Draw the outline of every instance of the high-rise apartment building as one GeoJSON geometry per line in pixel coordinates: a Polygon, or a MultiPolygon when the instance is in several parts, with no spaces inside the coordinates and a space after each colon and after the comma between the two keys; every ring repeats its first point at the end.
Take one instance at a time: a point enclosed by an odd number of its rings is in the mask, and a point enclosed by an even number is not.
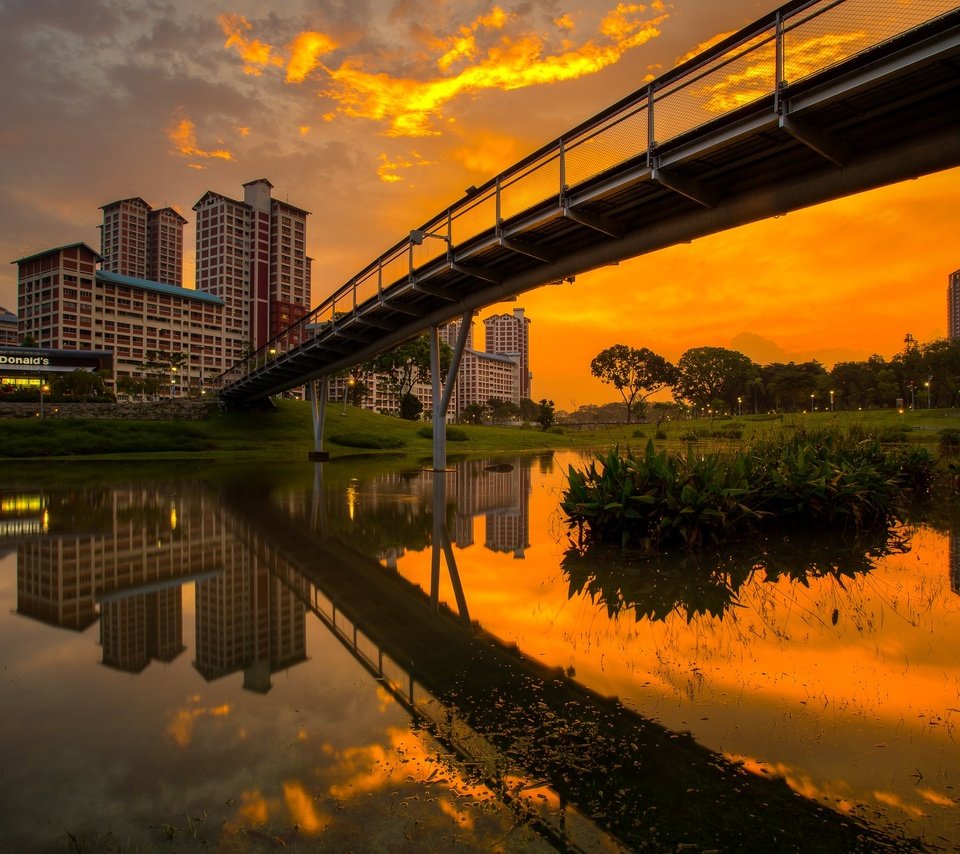
{"type": "Polygon", "coordinates": [[[514,358],[520,366],[520,398],[531,398],[532,374],[529,367],[529,326],[531,321],[525,317],[523,308],[515,308],[511,314],[499,314],[490,316],[484,320],[485,332],[485,353],[498,354],[514,358]]]}
{"type": "Polygon", "coordinates": [[[79,243],[48,250],[19,260],[18,303],[19,325],[24,336],[29,335],[37,347],[66,350],[104,350],[114,353],[114,380],[143,378],[150,351],[183,355],[184,363],[169,375],[169,396],[180,396],[201,392],[207,383],[232,364],[224,360],[224,351],[235,349],[243,339],[227,339],[223,331],[225,306],[222,300],[208,293],[99,270],[102,257],[86,244],[79,243]]]}
{"type": "Polygon", "coordinates": [[[18,326],[18,320],[16,315],[0,305],[0,346],[15,346],[19,343],[18,326]]]}
{"type": "Polygon", "coordinates": [[[309,312],[311,282],[310,259],[306,254],[306,211],[272,197],[273,185],[265,178],[244,184],[244,197],[242,201],[211,191],[206,192],[192,208],[196,213],[196,285],[198,290],[220,297],[226,305],[227,333],[242,342],[236,351],[228,354],[228,363],[242,358],[250,348],[257,349],[309,312]]]}
{"type": "Polygon", "coordinates": [[[951,341],[960,337],[960,269],[951,273],[948,278],[947,297],[947,323],[948,337],[951,341]]]}
{"type": "Polygon", "coordinates": [[[131,277],[180,286],[183,280],[183,227],[187,220],[171,207],[155,210],[139,196],[109,203],[101,207],[103,218],[101,229],[102,270],[131,277]]]}

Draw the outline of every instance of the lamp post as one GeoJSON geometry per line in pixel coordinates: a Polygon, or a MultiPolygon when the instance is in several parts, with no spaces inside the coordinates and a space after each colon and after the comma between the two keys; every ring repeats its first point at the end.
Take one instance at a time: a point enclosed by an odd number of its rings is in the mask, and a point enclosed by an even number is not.
{"type": "Polygon", "coordinates": [[[738,410],[738,416],[742,415],[742,397],[738,396],[737,398],[738,410]]]}
{"type": "Polygon", "coordinates": [[[832,388],[829,392],[830,400],[830,406],[831,412],[835,411],[834,402],[834,398],[835,392],[832,388]]]}
{"type": "Polygon", "coordinates": [[[41,381],[40,390],[40,411],[39,415],[41,419],[44,418],[44,393],[49,391],[49,387],[45,381],[41,381]]]}
{"type": "Polygon", "coordinates": [[[928,410],[932,405],[932,374],[928,379],[925,384],[927,391],[928,410]]]}
{"type": "Polygon", "coordinates": [[[814,404],[815,394],[811,393],[810,396],[810,410],[811,414],[813,412],[814,404]]]}

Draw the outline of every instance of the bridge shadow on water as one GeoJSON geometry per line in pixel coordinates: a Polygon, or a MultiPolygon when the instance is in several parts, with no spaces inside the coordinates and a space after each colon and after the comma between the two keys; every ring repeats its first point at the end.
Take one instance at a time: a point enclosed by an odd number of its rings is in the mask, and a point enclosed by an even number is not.
{"type": "MultiPolygon", "coordinates": [[[[433,544],[432,590],[426,592],[383,563],[333,535],[324,507],[322,466],[317,467],[312,509],[299,515],[278,507],[254,487],[226,490],[221,498],[237,526],[236,533],[413,715],[414,721],[458,757],[468,774],[485,783],[559,850],[580,850],[598,837],[629,850],[806,851],[921,851],[921,844],[867,824],[792,791],[783,780],[754,774],[695,741],[688,733],[674,732],[577,682],[569,673],[542,665],[469,620],[447,528],[446,474],[433,474],[433,512],[418,521],[418,536],[433,544]],[[438,602],[439,567],[447,563],[460,614],[438,602]],[[542,803],[555,803],[553,811],[535,807],[538,792],[542,803]]],[[[802,584],[806,573],[839,573],[836,550],[790,560],[768,549],[766,554],[724,559],[714,574],[671,571],[664,565],[641,576],[629,568],[571,551],[563,563],[572,596],[584,590],[614,613],[630,607],[640,616],[659,619],[672,611],[719,614],[736,603],[736,590],[758,571],[770,578],[785,571],[802,584]]],[[[854,551],[844,545],[843,562],[851,573],[869,572],[872,556],[899,546],[886,540],[854,551]]]]}

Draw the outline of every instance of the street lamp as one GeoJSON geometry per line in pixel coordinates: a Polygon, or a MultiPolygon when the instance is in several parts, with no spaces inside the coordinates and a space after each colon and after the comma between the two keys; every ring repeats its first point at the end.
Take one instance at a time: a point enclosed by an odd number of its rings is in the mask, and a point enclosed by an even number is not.
{"type": "Polygon", "coordinates": [[[927,389],[928,409],[930,409],[932,404],[931,405],[932,392],[931,394],[932,384],[932,374],[928,379],[925,385],[927,389]]]}
{"type": "Polygon", "coordinates": [[[41,382],[40,389],[40,411],[39,415],[41,419],[44,418],[44,393],[49,392],[50,388],[45,382],[41,382]]]}
{"type": "Polygon", "coordinates": [[[811,393],[810,396],[810,412],[812,413],[814,408],[814,404],[815,394],[811,393]]]}
{"type": "Polygon", "coordinates": [[[835,411],[834,410],[834,398],[835,392],[832,388],[829,392],[830,400],[830,404],[831,412],[835,411]]]}
{"type": "Polygon", "coordinates": [[[737,398],[738,408],[738,416],[742,415],[742,397],[738,396],[737,398]]]}
{"type": "Polygon", "coordinates": [[[425,238],[432,238],[441,240],[445,242],[450,246],[450,240],[447,236],[424,231],[423,230],[415,229],[410,232],[409,237],[410,243],[416,245],[422,245],[425,238]]]}

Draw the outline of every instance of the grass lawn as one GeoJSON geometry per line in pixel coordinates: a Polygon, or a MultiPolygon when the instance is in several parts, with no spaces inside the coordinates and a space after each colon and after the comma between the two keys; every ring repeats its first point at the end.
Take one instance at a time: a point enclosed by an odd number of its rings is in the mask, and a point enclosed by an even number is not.
{"type": "MultiPolygon", "coordinates": [[[[314,445],[309,402],[280,399],[273,411],[215,414],[201,422],[86,420],[82,419],[8,420],[0,421],[0,458],[101,457],[123,458],[304,459],[314,445]]],[[[738,433],[744,441],[771,431],[859,426],[865,431],[889,441],[899,439],[936,446],[939,430],[960,427],[960,411],[923,409],[901,414],[894,410],[752,416],[662,423],[660,428],[669,444],[685,444],[695,435],[698,448],[727,447],[738,433]]],[[[562,426],[547,432],[534,428],[457,425],[460,441],[448,441],[448,456],[452,458],[465,454],[518,453],[564,448],[601,448],[643,444],[658,432],[655,424],[605,426],[562,426]]],[[[324,446],[333,457],[361,454],[398,454],[428,460],[432,454],[432,441],[423,423],[383,416],[350,406],[344,410],[336,405],[327,407],[324,446]]]]}

